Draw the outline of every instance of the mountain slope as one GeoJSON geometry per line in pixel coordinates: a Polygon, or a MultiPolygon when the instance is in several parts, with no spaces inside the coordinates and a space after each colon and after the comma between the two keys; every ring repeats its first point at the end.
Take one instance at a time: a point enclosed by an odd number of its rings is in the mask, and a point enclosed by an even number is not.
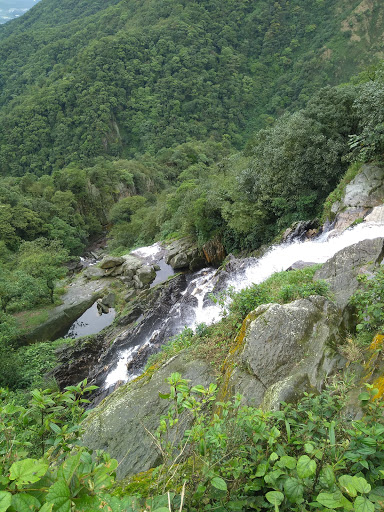
{"type": "Polygon", "coordinates": [[[234,145],[241,146],[252,131],[268,123],[286,109],[301,106],[317,87],[344,81],[383,50],[381,23],[384,7],[370,0],[352,2],[324,0],[263,1],[203,0],[192,2],[185,0],[138,0],[84,2],[44,0],[12,26],[0,29],[0,73],[1,87],[0,108],[0,170],[3,175],[21,175],[29,171],[41,175],[74,161],[89,161],[97,155],[130,156],[137,152],[154,151],[193,139],[228,138],[234,145]]]}

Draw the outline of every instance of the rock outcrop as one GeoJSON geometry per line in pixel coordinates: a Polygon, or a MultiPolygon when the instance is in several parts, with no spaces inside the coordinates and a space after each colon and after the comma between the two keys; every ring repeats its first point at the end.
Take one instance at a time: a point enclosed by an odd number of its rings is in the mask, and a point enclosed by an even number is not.
{"type": "Polygon", "coordinates": [[[147,263],[141,259],[130,254],[120,257],[106,256],[100,263],[98,267],[91,266],[85,270],[84,275],[89,279],[99,279],[103,277],[117,277],[129,288],[134,288],[138,290],[143,288],[147,288],[156,278],[156,271],[154,266],[147,263]]]}
{"type": "Polygon", "coordinates": [[[239,393],[245,396],[247,403],[257,406],[261,404],[268,409],[277,407],[281,401],[293,401],[309,388],[320,389],[326,376],[331,372],[337,362],[331,347],[339,343],[341,318],[338,309],[331,301],[319,296],[312,296],[306,299],[301,299],[285,305],[275,304],[260,305],[254,312],[249,314],[243,325],[242,330],[237,340],[236,350],[227,358],[226,367],[224,392],[230,394],[239,393]]]}
{"type": "Polygon", "coordinates": [[[371,209],[382,205],[384,198],[384,168],[373,164],[364,164],[357,175],[345,188],[344,194],[341,199],[332,205],[331,212],[334,216],[334,221],[333,228],[336,232],[340,232],[349,227],[358,220],[363,219],[370,213],[371,209]]]}
{"type": "Polygon", "coordinates": [[[203,253],[191,239],[187,238],[183,238],[173,242],[166,247],[166,263],[172,266],[172,268],[176,270],[187,269],[194,271],[203,268],[208,265],[208,263],[203,253]]]}
{"type": "MultiPolygon", "coordinates": [[[[190,360],[185,354],[181,353],[161,368],[152,376],[146,374],[132,382],[121,387],[98,406],[88,417],[84,425],[86,433],[83,438],[84,444],[92,449],[102,449],[108,452],[120,462],[117,471],[117,478],[123,478],[128,475],[147,470],[161,462],[161,456],[155,445],[151,436],[158,429],[160,416],[166,413],[169,407],[169,402],[160,398],[159,393],[169,393],[169,386],[165,381],[172,373],[178,372],[193,384],[209,385],[214,379],[213,371],[208,363],[197,360],[190,360]]],[[[192,418],[187,412],[182,418],[178,431],[178,440],[182,436],[186,428],[190,427],[192,418]]]]}
{"type": "Polygon", "coordinates": [[[202,246],[202,250],[207,263],[217,268],[224,260],[226,256],[226,252],[224,247],[220,239],[216,237],[210,240],[202,246]]]}

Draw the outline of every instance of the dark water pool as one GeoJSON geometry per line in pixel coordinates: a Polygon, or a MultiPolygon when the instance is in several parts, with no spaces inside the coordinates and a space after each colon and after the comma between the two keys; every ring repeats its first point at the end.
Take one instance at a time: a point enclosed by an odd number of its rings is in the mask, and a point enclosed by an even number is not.
{"type": "Polygon", "coordinates": [[[79,317],[72,325],[64,336],[66,338],[70,338],[75,339],[84,336],[97,333],[112,323],[115,317],[116,313],[114,309],[110,308],[108,313],[99,314],[96,301],[92,306],[79,317]]]}
{"type": "Polygon", "coordinates": [[[160,270],[156,271],[156,277],[154,281],[152,282],[150,286],[151,288],[157,284],[166,281],[168,277],[172,276],[175,273],[172,267],[166,263],[164,258],[163,258],[156,263],[160,268],[160,270]]]}

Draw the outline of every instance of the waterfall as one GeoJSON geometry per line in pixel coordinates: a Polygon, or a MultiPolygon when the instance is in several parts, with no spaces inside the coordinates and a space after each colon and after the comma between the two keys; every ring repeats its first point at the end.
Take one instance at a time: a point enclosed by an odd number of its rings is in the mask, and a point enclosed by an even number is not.
{"type": "MultiPolygon", "coordinates": [[[[324,263],[340,250],[366,239],[372,239],[384,236],[384,225],[372,222],[364,222],[339,234],[333,231],[328,232],[313,240],[295,241],[272,246],[262,257],[244,259],[240,269],[226,276],[224,281],[225,287],[233,287],[235,291],[239,291],[253,284],[258,284],[270,277],[273,273],[285,270],[299,260],[314,263],[324,263]]],[[[140,345],[131,346],[118,354],[117,364],[108,375],[105,381],[105,388],[112,386],[119,381],[128,381],[137,376],[139,372],[133,372],[128,375],[126,366],[134,357],[142,347],[149,345],[166,334],[171,336],[181,332],[186,326],[195,329],[201,322],[210,325],[220,319],[221,308],[210,300],[209,295],[214,289],[220,278],[220,272],[210,268],[197,272],[191,276],[188,285],[181,295],[181,299],[171,307],[168,315],[140,345]]],[[[138,249],[137,253],[143,255],[155,255],[160,252],[159,244],[152,246],[138,249]]]]}

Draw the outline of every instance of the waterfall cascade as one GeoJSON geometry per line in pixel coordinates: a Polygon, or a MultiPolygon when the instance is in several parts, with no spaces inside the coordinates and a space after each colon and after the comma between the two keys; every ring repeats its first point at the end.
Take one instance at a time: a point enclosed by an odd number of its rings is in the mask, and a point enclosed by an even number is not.
{"type": "MultiPolygon", "coordinates": [[[[314,263],[324,263],[340,250],[366,239],[372,239],[384,236],[384,224],[373,222],[364,222],[339,234],[332,231],[326,233],[315,239],[304,241],[295,241],[274,246],[260,258],[250,258],[244,259],[240,269],[225,276],[224,287],[232,286],[238,292],[250,285],[260,283],[276,272],[282,271],[287,269],[299,260],[314,263]]],[[[201,323],[210,324],[220,319],[221,308],[210,300],[209,295],[214,289],[220,278],[220,274],[217,270],[208,268],[191,275],[187,281],[187,285],[181,296],[180,300],[171,307],[166,317],[143,339],[139,337],[136,342],[134,338],[129,339],[129,347],[121,349],[117,354],[115,365],[107,376],[104,385],[104,390],[114,385],[119,381],[130,381],[139,374],[136,370],[128,374],[127,367],[137,353],[144,347],[165,339],[180,332],[186,327],[194,328],[201,323]]],[[[136,251],[139,255],[155,258],[162,252],[158,243],[153,246],[142,248],[136,251]]]]}

